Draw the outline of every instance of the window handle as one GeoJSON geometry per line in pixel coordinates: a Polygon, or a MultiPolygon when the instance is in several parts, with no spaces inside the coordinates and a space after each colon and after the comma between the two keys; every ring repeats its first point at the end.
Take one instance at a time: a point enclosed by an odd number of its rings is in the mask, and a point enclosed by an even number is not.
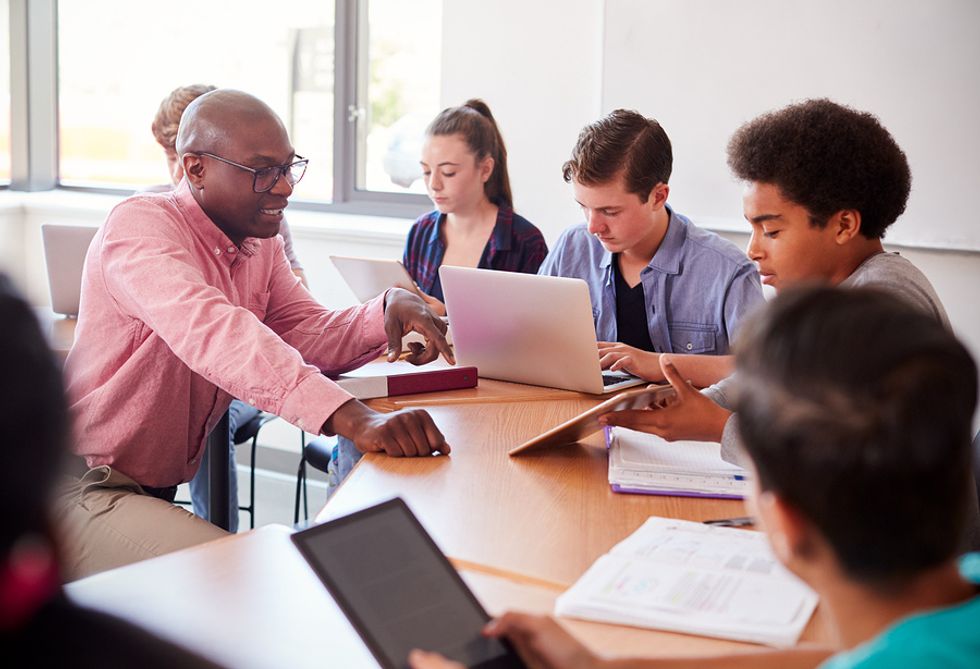
{"type": "Polygon", "coordinates": [[[354,123],[365,118],[366,114],[366,109],[354,104],[350,104],[347,109],[348,113],[348,123],[354,123]]]}

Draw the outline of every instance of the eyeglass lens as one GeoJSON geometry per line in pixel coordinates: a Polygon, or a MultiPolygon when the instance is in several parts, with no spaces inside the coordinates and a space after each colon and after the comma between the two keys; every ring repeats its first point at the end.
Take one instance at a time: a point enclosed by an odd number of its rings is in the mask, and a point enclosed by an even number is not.
{"type": "Polygon", "coordinates": [[[255,172],[254,189],[257,192],[264,192],[272,189],[278,181],[281,175],[285,174],[286,178],[290,185],[294,185],[301,180],[305,173],[308,161],[302,160],[287,166],[275,166],[261,169],[255,172]]]}

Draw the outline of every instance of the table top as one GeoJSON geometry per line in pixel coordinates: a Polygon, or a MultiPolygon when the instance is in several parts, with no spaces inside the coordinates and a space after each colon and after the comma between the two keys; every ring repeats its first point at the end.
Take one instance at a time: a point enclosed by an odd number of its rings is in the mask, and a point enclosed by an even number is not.
{"type": "MultiPolygon", "coordinates": [[[[653,515],[694,520],[745,515],[742,501],[617,494],[608,487],[606,454],[601,433],[573,446],[528,452],[516,458],[506,455],[509,449],[597,404],[605,397],[482,379],[478,388],[370,401],[379,411],[414,406],[427,408],[454,449],[450,457],[399,459],[368,453],[316,518],[331,519],[397,495],[403,497],[492,615],[509,609],[551,614],[556,598],[598,558],[653,515]]],[[[235,667],[322,666],[373,667],[377,665],[328,593],[292,546],[285,526],[270,526],[86,578],[68,586],[69,595],[77,601],[124,617],[218,662],[235,667]]],[[[666,632],[564,619],[559,621],[592,650],[604,654],[658,657],[723,653],[760,648],[755,645],[666,632]]],[[[830,631],[818,610],[801,637],[805,641],[829,641],[830,631]]]]}
{"type": "Polygon", "coordinates": [[[448,556],[527,576],[562,588],[571,585],[595,560],[636,529],[651,515],[696,520],[746,515],[742,501],[733,500],[622,494],[612,492],[607,482],[607,459],[601,432],[579,445],[530,451],[515,457],[507,456],[507,450],[595,405],[602,398],[561,400],[454,404],[426,407],[453,449],[449,457],[402,459],[367,453],[317,517],[318,522],[337,517],[397,495],[403,497],[448,556]]]}
{"type": "MultiPolygon", "coordinates": [[[[378,666],[337,605],[289,540],[289,528],[272,525],[89,577],[65,586],[69,597],[77,603],[118,615],[219,663],[242,668],[290,667],[296,669],[330,666],[350,668],[378,666]]],[[[746,644],[677,634],[565,619],[560,622],[594,651],[605,654],[660,656],[678,656],[699,653],[722,653],[750,647],[746,644]]],[[[559,590],[496,575],[483,570],[462,568],[461,574],[492,616],[513,609],[536,613],[550,613],[559,590]]]]}

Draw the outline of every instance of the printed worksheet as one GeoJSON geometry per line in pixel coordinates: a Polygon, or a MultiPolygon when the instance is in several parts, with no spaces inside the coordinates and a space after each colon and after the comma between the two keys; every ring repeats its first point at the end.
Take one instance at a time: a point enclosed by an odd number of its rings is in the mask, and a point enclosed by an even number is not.
{"type": "Polygon", "coordinates": [[[758,532],[706,526],[700,523],[651,517],[643,526],[594,563],[582,578],[556,601],[556,614],[594,620],[706,635],[778,646],[789,646],[795,644],[816,607],[817,595],[780,565],[772,554],[764,536],[758,532]]]}

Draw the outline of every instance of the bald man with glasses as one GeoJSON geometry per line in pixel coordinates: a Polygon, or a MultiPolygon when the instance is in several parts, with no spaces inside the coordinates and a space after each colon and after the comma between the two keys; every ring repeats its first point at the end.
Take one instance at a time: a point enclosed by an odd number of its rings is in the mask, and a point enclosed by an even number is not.
{"type": "Polygon", "coordinates": [[[74,423],[78,470],[64,491],[62,527],[71,577],[79,577],[224,536],[225,532],[172,503],[177,485],[195,476],[209,434],[235,396],[309,432],[345,435],[362,451],[382,451],[392,456],[426,456],[451,450],[429,415],[418,409],[379,415],[325,377],[355,368],[387,350],[389,361],[400,357],[402,336],[413,330],[423,335],[427,344],[413,344],[409,359],[419,365],[443,355],[454,363],[442,323],[417,296],[397,288],[363,305],[333,312],[316,302],[291,272],[278,233],[289,198],[305,171],[307,160],[296,154],[280,119],[266,104],[243,92],[220,89],[198,97],[183,113],[176,148],[185,176],[172,192],[134,195],[114,208],[93,241],[86,258],[76,339],[66,363],[66,382],[74,423]]]}

